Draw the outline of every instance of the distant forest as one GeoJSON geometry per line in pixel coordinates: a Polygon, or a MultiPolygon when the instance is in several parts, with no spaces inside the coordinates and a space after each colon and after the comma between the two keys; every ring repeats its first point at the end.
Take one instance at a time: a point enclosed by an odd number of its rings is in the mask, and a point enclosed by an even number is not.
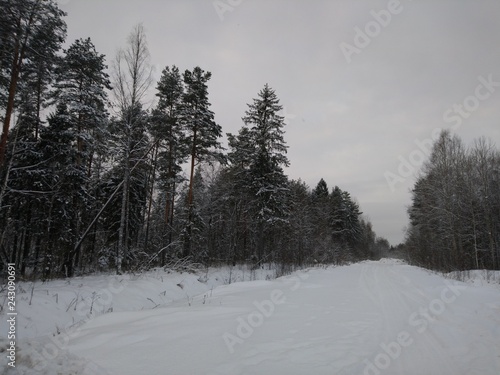
{"type": "Polygon", "coordinates": [[[412,262],[434,269],[445,271],[477,269],[491,269],[500,270],[500,151],[484,137],[477,140],[469,150],[458,137],[445,130],[433,146],[430,158],[424,166],[412,192],[412,203],[408,210],[410,222],[406,243],[408,256],[412,262]]]}
{"type": "MultiPolygon", "coordinates": [[[[350,193],[320,180],[312,190],[302,180],[290,180],[284,170],[289,164],[282,107],[274,90],[267,83],[249,102],[238,134],[227,134],[228,149],[221,147],[223,131],[211,109],[208,86],[212,74],[199,67],[182,71],[176,66],[165,67],[158,82],[153,82],[146,37],[142,26],[136,26],[108,68],[105,56],[99,53],[90,39],[77,39],[65,50],[66,31],[65,14],[53,0],[0,0],[0,119],[3,126],[0,144],[0,255],[3,264],[15,263],[20,276],[46,279],[113,270],[120,273],[189,262],[207,265],[251,263],[257,266],[272,262],[284,273],[300,265],[343,263],[389,255],[392,249],[387,240],[377,237],[350,193]],[[156,107],[146,110],[146,96],[154,91],[156,107]]],[[[445,132],[435,145],[431,158],[414,188],[407,242],[397,248],[397,253],[420,265],[441,269],[499,268],[500,221],[499,152],[482,141],[467,153],[459,140],[445,132]]]]}

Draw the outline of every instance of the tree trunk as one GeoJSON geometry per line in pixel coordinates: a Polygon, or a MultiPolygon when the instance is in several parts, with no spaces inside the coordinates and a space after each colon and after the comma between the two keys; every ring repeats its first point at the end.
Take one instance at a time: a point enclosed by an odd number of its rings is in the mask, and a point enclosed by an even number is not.
{"type": "Polygon", "coordinates": [[[122,198],[121,209],[120,222],[118,243],[116,261],[116,271],[118,275],[122,274],[122,266],[123,258],[126,256],[127,250],[128,239],[126,238],[127,234],[127,216],[129,195],[130,181],[129,154],[129,151],[127,148],[126,152],[124,169],[124,177],[122,191],[122,198]]]}
{"type": "Polygon", "coordinates": [[[157,163],[159,148],[159,142],[156,142],[156,145],[153,158],[153,168],[151,176],[150,183],[149,201],[147,214],[146,225],[144,244],[144,251],[147,252],[147,249],[149,238],[150,223],[153,199],[154,187],[156,176],[157,163]]]}
{"type": "Polygon", "coordinates": [[[187,203],[188,207],[188,218],[187,237],[184,244],[184,251],[183,256],[187,257],[191,255],[191,237],[192,233],[193,209],[194,194],[193,193],[194,180],[194,176],[196,157],[197,130],[195,125],[193,132],[193,141],[191,155],[190,177],[187,203]]]}
{"type": "Polygon", "coordinates": [[[197,131],[196,126],[193,131],[193,142],[191,154],[190,178],[189,186],[188,199],[188,206],[191,207],[193,203],[193,194],[194,176],[196,157],[196,151],[197,135],[197,131]]]}
{"type": "Polygon", "coordinates": [[[20,67],[19,55],[20,53],[19,48],[19,44],[17,44],[15,49],[10,81],[8,95],[8,97],[5,115],[2,132],[0,139],[0,166],[4,165],[7,143],[10,127],[11,119],[13,112],[18,79],[19,79],[20,67]]]}
{"type": "MultiPolygon", "coordinates": [[[[5,116],[3,125],[2,134],[0,138],[0,168],[4,165],[8,136],[10,128],[11,118],[14,111],[15,97],[17,89],[17,86],[21,70],[26,48],[31,31],[31,27],[33,23],[36,9],[42,0],[39,0],[33,7],[27,26],[26,33],[22,42],[18,38],[16,41],[11,69],[11,75],[9,84],[8,97],[5,116]]],[[[17,21],[17,27],[19,33],[22,28],[20,17],[17,21]]]]}

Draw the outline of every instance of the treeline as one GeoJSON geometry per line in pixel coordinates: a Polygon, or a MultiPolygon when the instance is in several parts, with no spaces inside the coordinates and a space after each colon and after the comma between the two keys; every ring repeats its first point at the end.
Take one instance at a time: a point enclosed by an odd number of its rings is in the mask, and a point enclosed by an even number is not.
{"type": "Polygon", "coordinates": [[[347,193],[336,186],[331,192],[323,179],[312,191],[302,181],[290,181],[283,169],[289,165],[281,105],[274,91],[266,84],[243,115],[242,129],[236,134],[227,134],[229,150],[221,148],[222,131],[210,109],[208,86],[211,74],[198,67],[182,72],[175,66],[165,67],[156,88],[157,105],[146,111],[146,95],[152,88],[151,68],[145,33],[140,25],[129,36],[126,47],[116,55],[108,76],[105,56],[98,53],[90,39],[79,39],[63,51],[66,32],[65,15],[52,0],[1,0],[0,106],[3,129],[0,146],[0,254],[3,264],[16,263],[20,275],[47,278],[114,269],[118,272],[167,264],[178,259],[188,259],[205,264],[252,262],[256,264],[275,262],[285,268],[317,262],[342,262],[375,257],[389,247],[387,241],[375,237],[370,223],[361,219],[358,205],[347,193]]]}
{"type": "Polygon", "coordinates": [[[413,202],[409,209],[410,223],[406,245],[411,261],[429,268],[445,271],[475,269],[500,269],[500,152],[485,139],[478,139],[471,148],[467,149],[459,138],[445,131],[435,143],[429,160],[425,165],[421,176],[416,183],[413,192],[413,202]]]}

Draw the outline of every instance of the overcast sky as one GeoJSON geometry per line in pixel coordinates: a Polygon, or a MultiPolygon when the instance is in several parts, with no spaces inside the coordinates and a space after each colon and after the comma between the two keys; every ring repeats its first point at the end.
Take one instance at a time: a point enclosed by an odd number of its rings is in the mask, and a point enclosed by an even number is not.
{"type": "Polygon", "coordinates": [[[213,75],[209,85],[209,96],[216,119],[225,132],[236,133],[242,125],[241,119],[247,107],[266,82],[274,89],[285,109],[286,135],[291,166],[286,172],[292,180],[300,178],[313,188],[322,177],[331,188],[337,185],[357,199],[363,212],[372,222],[377,235],[385,237],[393,244],[402,243],[408,221],[406,210],[411,201],[410,191],[421,163],[422,151],[432,138],[435,129],[453,129],[469,146],[476,137],[485,136],[500,146],[500,2],[496,0],[394,0],[388,1],[322,0],[60,0],[61,8],[68,12],[68,44],[79,38],[91,37],[99,52],[105,54],[109,64],[136,24],[143,23],[146,30],[156,82],[165,66],[177,65],[181,71],[199,66],[213,75]]]}

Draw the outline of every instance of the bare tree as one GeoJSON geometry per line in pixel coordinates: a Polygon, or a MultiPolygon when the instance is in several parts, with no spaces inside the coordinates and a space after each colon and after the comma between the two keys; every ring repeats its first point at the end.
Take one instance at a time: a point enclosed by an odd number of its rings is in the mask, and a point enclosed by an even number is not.
{"type": "Polygon", "coordinates": [[[477,269],[480,266],[478,261],[479,253],[483,254],[482,258],[489,258],[487,262],[492,264],[494,268],[499,268],[498,253],[499,249],[498,236],[499,236],[498,229],[500,225],[499,178],[500,172],[498,154],[493,144],[485,138],[481,138],[475,141],[474,146],[471,150],[470,162],[474,167],[472,177],[475,187],[474,191],[480,218],[482,222],[478,224],[483,228],[483,236],[478,240],[475,236],[476,256],[477,269]]]}
{"type": "Polygon", "coordinates": [[[431,157],[423,169],[423,174],[417,182],[413,191],[413,203],[409,210],[411,224],[407,243],[414,254],[418,262],[424,266],[448,271],[458,269],[482,268],[499,269],[500,223],[500,173],[499,154],[492,144],[484,139],[479,139],[471,149],[466,149],[460,139],[446,131],[442,133],[434,145],[431,157]]]}
{"type": "Polygon", "coordinates": [[[116,260],[116,273],[122,273],[122,261],[127,255],[129,230],[128,226],[129,218],[129,202],[132,164],[134,163],[134,155],[138,153],[144,158],[144,154],[139,151],[146,141],[144,133],[139,129],[144,119],[143,107],[147,93],[153,82],[152,75],[152,69],[145,31],[143,26],[139,23],[129,35],[126,48],[118,52],[114,64],[114,73],[112,74],[115,99],[115,103],[117,107],[119,120],[119,132],[118,136],[123,173],[123,180],[120,221],[116,260]]]}

